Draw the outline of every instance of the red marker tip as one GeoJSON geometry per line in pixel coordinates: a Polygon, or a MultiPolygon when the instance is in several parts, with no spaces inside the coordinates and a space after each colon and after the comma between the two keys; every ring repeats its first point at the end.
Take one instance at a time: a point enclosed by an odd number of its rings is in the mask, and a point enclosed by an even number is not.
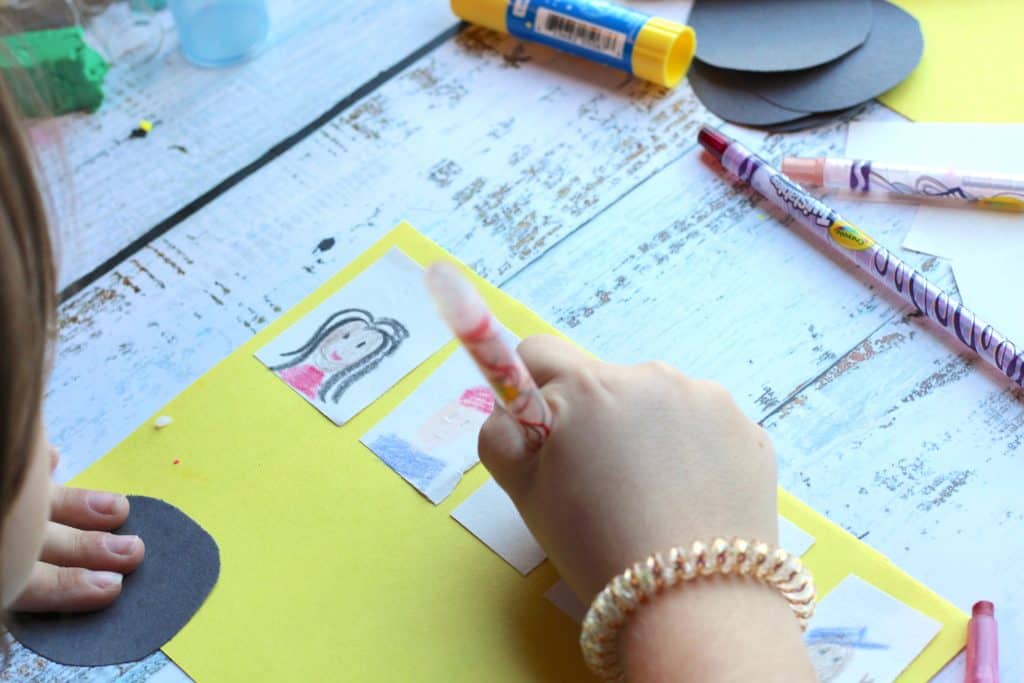
{"type": "Polygon", "coordinates": [[[979,601],[973,605],[972,612],[972,617],[983,616],[994,616],[994,604],[988,601],[979,601]]]}
{"type": "Polygon", "coordinates": [[[730,139],[718,131],[708,126],[702,126],[698,136],[698,142],[710,153],[720,160],[731,143],[730,139]]]}

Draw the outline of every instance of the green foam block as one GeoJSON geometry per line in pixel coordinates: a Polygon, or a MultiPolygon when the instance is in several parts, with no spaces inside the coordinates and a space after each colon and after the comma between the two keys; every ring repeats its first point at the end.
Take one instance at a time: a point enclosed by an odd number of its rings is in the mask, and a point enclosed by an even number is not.
{"type": "Polygon", "coordinates": [[[30,117],[65,114],[74,111],[96,111],[103,101],[103,82],[109,67],[104,58],[86,43],[81,28],[76,26],[49,30],[34,31],[0,37],[0,73],[23,115],[30,117]]]}

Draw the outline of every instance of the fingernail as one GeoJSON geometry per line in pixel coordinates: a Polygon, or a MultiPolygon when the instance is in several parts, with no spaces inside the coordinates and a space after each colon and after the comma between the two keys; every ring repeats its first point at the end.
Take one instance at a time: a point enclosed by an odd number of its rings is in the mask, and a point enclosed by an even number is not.
{"type": "Polygon", "coordinates": [[[97,513],[107,515],[115,513],[122,501],[127,502],[126,496],[106,492],[90,491],[86,496],[86,502],[90,509],[97,513]]]}
{"type": "Polygon", "coordinates": [[[133,554],[139,541],[139,537],[132,535],[123,535],[107,534],[103,540],[104,546],[112,553],[125,556],[133,554]]]}
{"type": "Polygon", "coordinates": [[[118,573],[106,571],[90,571],[88,579],[95,587],[106,590],[120,586],[122,582],[122,575],[118,573]]]}

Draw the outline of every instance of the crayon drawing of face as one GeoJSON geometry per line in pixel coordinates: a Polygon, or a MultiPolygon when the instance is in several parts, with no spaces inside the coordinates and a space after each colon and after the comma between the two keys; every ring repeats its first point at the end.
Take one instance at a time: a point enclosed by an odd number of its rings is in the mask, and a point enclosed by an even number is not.
{"type": "Polygon", "coordinates": [[[402,324],[390,318],[376,318],[368,311],[361,309],[344,309],[332,314],[301,347],[281,355],[291,359],[272,368],[275,373],[296,390],[311,399],[337,403],[348,387],[372,371],[388,356],[394,353],[410,334],[402,324]]]}
{"type": "Polygon", "coordinates": [[[837,643],[823,642],[808,643],[808,651],[819,683],[830,683],[838,678],[847,668],[854,655],[853,648],[837,643]]]}
{"type": "Polygon", "coordinates": [[[478,386],[465,390],[458,399],[447,404],[428,418],[419,428],[416,435],[416,443],[426,451],[430,452],[439,447],[467,435],[476,434],[494,407],[494,395],[488,387],[478,386]]]}
{"type": "Polygon", "coordinates": [[[316,363],[318,367],[326,371],[335,372],[357,363],[369,355],[380,346],[383,339],[383,333],[362,320],[348,321],[324,336],[323,341],[316,350],[317,358],[316,363]]]}

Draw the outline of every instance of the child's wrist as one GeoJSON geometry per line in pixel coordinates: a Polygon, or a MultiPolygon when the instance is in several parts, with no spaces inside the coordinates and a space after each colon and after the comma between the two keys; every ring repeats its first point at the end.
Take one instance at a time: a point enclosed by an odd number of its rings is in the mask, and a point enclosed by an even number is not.
{"type": "MultiPolygon", "coordinates": [[[[783,680],[793,683],[804,680],[799,674],[808,669],[799,626],[785,600],[776,593],[758,584],[729,577],[711,577],[679,591],[671,591],[644,606],[625,627],[619,643],[620,655],[629,681],[756,681],[783,680]]],[[[814,680],[812,671],[805,680],[814,680]]]]}
{"type": "MultiPolygon", "coordinates": [[[[619,645],[623,630],[636,618],[668,595],[695,590],[703,584],[705,594],[714,581],[726,588],[752,587],[761,592],[783,597],[790,613],[788,617],[803,629],[814,608],[815,591],[813,580],[798,558],[783,550],[755,540],[716,538],[709,543],[695,542],[688,547],[674,547],[666,554],[657,553],[633,565],[611,580],[594,600],[584,620],[580,640],[585,660],[593,672],[605,681],[621,681],[625,675],[619,645]]],[[[722,616],[735,617],[746,612],[741,609],[722,613],[722,616]]]]}

